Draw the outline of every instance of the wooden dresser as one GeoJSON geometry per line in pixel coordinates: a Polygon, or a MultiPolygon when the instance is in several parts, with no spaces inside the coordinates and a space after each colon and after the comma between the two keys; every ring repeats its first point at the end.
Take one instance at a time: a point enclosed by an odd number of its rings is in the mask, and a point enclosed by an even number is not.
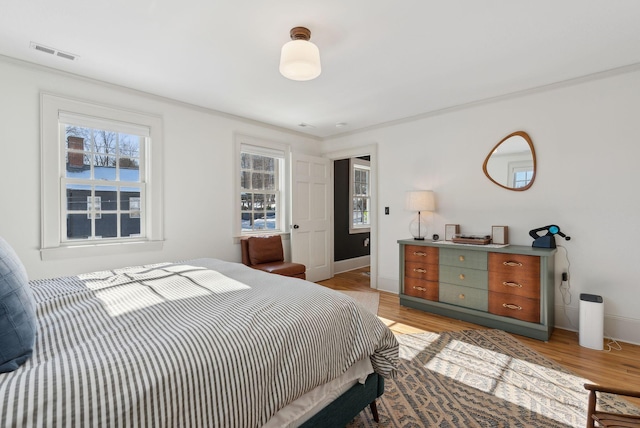
{"type": "Polygon", "coordinates": [[[409,239],[397,241],[400,245],[400,301],[401,305],[511,332],[545,341],[550,337],[554,324],[554,255],[557,250],[517,246],[498,247],[478,245],[460,245],[428,240],[422,241],[409,239]]]}

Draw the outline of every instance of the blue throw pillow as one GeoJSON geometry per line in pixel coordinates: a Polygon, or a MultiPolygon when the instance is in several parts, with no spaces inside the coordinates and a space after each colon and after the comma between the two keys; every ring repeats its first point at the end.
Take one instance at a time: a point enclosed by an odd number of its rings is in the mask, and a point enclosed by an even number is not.
{"type": "Polygon", "coordinates": [[[35,303],[24,266],[13,249],[4,239],[0,237],[0,373],[12,371],[16,369],[31,357],[35,340],[36,326],[35,303]]]}

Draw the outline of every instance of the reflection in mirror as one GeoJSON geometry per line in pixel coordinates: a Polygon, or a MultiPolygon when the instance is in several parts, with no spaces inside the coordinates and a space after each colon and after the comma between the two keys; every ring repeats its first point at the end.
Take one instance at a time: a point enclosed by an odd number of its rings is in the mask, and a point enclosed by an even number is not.
{"type": "Polygon", "coordinates": [[[535,152],[532,141],[526,132],[522,131],[518,131],[509,135],[502,140],[494,147],[485,160],[483,166],[483,170],[486,176],[496,184],[506,189],[517,191],[521,191],[526,190],[531,187],[535,179],[536,171],[536,161],[535,152]]]}

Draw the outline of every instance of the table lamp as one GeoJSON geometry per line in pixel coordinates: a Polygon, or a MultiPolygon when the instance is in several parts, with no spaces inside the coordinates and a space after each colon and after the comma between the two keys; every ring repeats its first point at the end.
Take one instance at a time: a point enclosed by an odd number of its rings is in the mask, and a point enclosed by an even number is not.
{"type": "Polygon", "coordinates": [[[415,240],[424,240],[427,232],[427,225],[426,218],[420,214],[426,212],[431,212],[435,211],[435,199],[434,192],[429,190],[420,190],[416,191],[408,191],[406,195],[406,210],[417,212],[417,216],[410,222],[410,231],[415,240]]]}

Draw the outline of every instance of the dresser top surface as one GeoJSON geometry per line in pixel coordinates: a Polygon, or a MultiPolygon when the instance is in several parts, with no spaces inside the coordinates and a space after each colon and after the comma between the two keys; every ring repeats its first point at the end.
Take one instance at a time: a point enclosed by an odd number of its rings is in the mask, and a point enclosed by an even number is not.
{"type": "Polygon", "coordinates": [[[450,241],[443,241],[404,239],[396,241],[402,245],[412,245],[453,249],[460,248],[467,250],[501,253],[514,254],[531,255],[543,257],[548,257],[553,255],[558,251],[554,248],[551,249],[517,245],[505,245],[507,246],[490,244],[486,245],[462,244],[451,243],[450,241]]]}

